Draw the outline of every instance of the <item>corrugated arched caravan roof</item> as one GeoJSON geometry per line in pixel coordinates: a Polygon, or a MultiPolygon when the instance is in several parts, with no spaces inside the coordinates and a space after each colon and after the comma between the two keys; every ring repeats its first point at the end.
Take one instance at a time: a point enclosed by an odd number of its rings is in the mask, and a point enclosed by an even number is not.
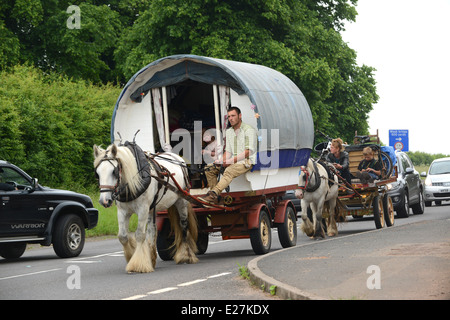
{"type": "Polygon", "coordinates": [[[308,157],[313,144],[314,136],[313,120],[309,106],[304,96],[298,87],[287,77],[275,70],[264,66],[240,62],[192,55],[175,55],[156,60],[137,72],[129,81],[122,92],[116,104],[112,120],[111,137],[114,142],[114,124],[118,108],[131,107],[142,98],[141,94],[152,88],[172,85],[190,79],[208,84],[227,85],[240,94],[246,94],[255,107],[255,113],[260,113],[257,123],[258,129],[279,129],[279,142],[278,146],[268,144],[268,150],[293,150],[289,156],[293,162],[286,166],[295,166],[308,157]],[[302,156],[296,151],[303,150],[302,156]]]}

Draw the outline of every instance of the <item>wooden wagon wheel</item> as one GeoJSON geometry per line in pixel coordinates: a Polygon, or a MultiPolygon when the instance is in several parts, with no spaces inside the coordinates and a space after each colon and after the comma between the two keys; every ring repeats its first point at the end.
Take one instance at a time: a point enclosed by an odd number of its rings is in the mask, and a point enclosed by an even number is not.
{"type": "Polygon", "coordinates": [[[385,223],[384,218],[384,213],[382,199],[378,194],[377,196],[375,196],[372,203],[373,213],[375,224],[377,229],[383,228],[385,223]]]}
{"type": "Polygon", "coordinates": [[[170,219],[165,219],[162,229],[159,233],[158,231],[157,240],[157,250],[159,255],[161,259],[165,261],[169,261],[173,259],[173,255],[174,255],[172,248],[171,248],[175,238],[174,234],[171,231],[170,219]]]}
{"type": "Polygon", "coordinates": [[[268,212],[264,209],[261,209],[259,216],[259,221],[258,228],[250,230],[250,239],[253,250],[256,254],[265,254],[269,252],[271,245],[272,236],[271,229],[271,224],[268,212]]]}
{"type": "Polygon", "coordinates": [[[383,198],[383,209],[386,226],[389,227],[394,225],[394,208],[393,204],[392,199],[388,194],[385,194],[383,198]]]}
{"type": "Polygon", "coordinates": [[[279,224],[277,228],[280,242],[283,248],[291,247],[296,245],[297,239],[297,232],[296,215],[293,208],[290,206],[286,206],[285,219],[283,223],[279,224]]]}

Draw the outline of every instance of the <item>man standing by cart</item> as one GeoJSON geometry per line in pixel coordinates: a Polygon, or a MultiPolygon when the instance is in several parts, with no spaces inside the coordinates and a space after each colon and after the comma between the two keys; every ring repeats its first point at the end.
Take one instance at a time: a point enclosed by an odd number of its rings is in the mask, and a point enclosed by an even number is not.
{"type": "Polygon", "coordinates": [[[233,179],[251,170],[256,162],[257,140],[256,130],[251,126],[242,122],[242,114],[238,107],[234,106],[228,109],[227,116],[231,127],[226,130],[226,136],[225,151],[222,159],[219,159],[205,168],[205,172],[210,190],[204,198],[199,198],[206,202],[214,204],[218,204],[218,197],[223,190],[230,184],[233,179]],[[222,165],[225,169],[223,175],[218,183],[217,179],[222,165]]]}

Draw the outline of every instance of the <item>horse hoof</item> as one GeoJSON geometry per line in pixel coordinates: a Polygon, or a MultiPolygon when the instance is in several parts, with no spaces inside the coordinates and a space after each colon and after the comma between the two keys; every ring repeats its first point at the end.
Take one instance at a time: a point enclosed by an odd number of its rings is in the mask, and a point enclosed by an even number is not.
{"type": "Polygon", "coordinates": [[[138,264],[131,262],[130,264],[129,262],[126,268],[127,273],[150,273],[154,271],[154,269],[150,263],[146,264],[138,264]]]}
{"type": "Polygon", "coordinates": [[[128,269],[127,267],[126,271],[128,274],[145,273],[150,273],[154,271],[154,269],[152,268],[142,268],[134,270],[128,269]]]}

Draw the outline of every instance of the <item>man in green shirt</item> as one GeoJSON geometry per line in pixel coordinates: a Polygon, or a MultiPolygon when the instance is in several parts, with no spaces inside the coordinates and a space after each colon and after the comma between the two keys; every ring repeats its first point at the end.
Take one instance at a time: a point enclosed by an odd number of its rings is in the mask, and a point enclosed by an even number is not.
{"type": "Polygon", "coordinates": [[[210,190],[206,196],[202,200],[210,203],[217,204],[218,200],[218,196],[231,182],[235,178],[251,170],[256,161],[257,137],[256,130],[251,126],[242,122],[242,115],[239,107],[232,107],[228,110],[227,114],[231,127],[226,130],[226,145],[223,159],[219,159],[205,168],[205,172],[210,190]],[[219,182],[217,182],[217,177],[220,172],[221,164],[225,170],[219,182]]]}

